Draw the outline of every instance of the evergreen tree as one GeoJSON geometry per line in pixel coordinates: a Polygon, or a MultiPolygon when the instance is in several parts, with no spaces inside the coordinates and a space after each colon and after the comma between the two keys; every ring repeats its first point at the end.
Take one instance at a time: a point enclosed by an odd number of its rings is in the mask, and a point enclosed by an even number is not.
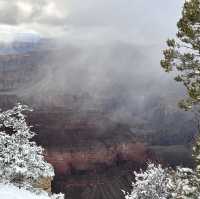
{"type": "Polygon", "coordinates": [[[188,98],[180,102],[180,106],[183,108],[188,109],[192,108],[192,106],[200,102],[200,0],[186,0],[182,12],[182,16],[180,20],[179,20],[177,24],[178,30],[176,39],[169,39],[167,42],[168,48],[162,52],[164,52],[164,58],[161,62],[161,66],[165,69],[166,72],[169,72],[175,69],[177,75],[175,78],[176,81],[184,83],[182,84],[187,88],[188,98]]]}
{"type": "MultiPolygon", "coordinates": [[[[169,39],[167,42],[168,48],[164,52],[164,58],[161,62],[161,66],[168,72],[175,70],[176,74],[175,81],[182,82],[186,89],[187,89],[188,97],[179,103],[180,107],[186,110],[193,108],[199,124],[200,112],[199,108],[200,102],[200,0],[186,0],[184,5],[181,18],[177,24],[178,30],[176,39],[169,39]]],[[[200,178],[200,138],[198,135],[195,145],[193,149],[193,155],[197,164],[197,171],[200,178]]]]}
{"type": "Polygon", "coordinates": [[[17,104],[13,109],[6,111],[0,113],[0,166],[0,180],[4,182],[8,182],[13,183],[19,187],[27,185],[30,185],[40,178],[49,177],[55,176],[54,175],[53,167],[48,163],[44,159],[43,152],[43,148],[39,146],[33,141],[31,140],[35,134],[32,130],[31,132],[31,127],[27,125],[25,115],[22,113],[25,111],[31,111],[26,105],[17,104]]]}

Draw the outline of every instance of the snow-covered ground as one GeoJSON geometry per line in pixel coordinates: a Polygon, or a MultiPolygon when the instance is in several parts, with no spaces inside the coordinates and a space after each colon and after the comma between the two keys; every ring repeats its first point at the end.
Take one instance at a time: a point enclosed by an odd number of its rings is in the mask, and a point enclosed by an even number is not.
{"type": "Polygon", "coordinates": [[[37,195],[26,190],[22,189],[20,189],[12,185],[4,185],[0,184],[0,199],[50,199],[47,194],[45,194],[37,195]]]}

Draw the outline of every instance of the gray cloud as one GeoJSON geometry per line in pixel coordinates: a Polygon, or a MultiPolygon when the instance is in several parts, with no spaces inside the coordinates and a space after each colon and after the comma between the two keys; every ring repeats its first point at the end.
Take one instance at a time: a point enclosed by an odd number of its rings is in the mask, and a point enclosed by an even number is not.
{"type": "Polygon", "coordinates": [[[0,0],[0,9],[1,13],[0,17],[0,23],[2,24],[13,25],[30,24],[34,23],[41,24],[47,24],[54,25],[59,24],[64,22],[68,13],[68,11],[67,6],[65,9],[65,1],[59,1],[37,0],[33,0],[35,1],[29,0],[0,0]]]}
{"type": "Polygon", "coordinates": [[[81,34],[81,30],[85,30],[83,32],[84,36],[91,33],[98,34],[101,32],[118,36],[121,34],[125,37],[130,37],[130,39],[135,39],[132,37],[143,37],[150,40],[155,40],[159,38],[163,38],[172,33],[175,29],[175,24],[177,19],[180,14],[180,10],[183,0],[167,0],[169,1],[161,0],[155,0],[151,1],[143,0],[85,0],[84,2],[80,0],[11,0],[0,0],[0,24],[13,25],[20,27],[25,27],[25,29],[32,29],[50,35],[50,36],[65,35],[68,30],[73,31],[77,34],[81,34]]]}

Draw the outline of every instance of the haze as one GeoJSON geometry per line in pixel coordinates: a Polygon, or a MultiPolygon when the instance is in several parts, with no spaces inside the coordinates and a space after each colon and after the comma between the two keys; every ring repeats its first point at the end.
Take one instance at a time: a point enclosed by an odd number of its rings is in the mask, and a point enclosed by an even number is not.
{"type": "Polygon", "coordinates": [[[80,93],[88,93],[94,97],[105,97],[119,99],[123,98],[123,109],[129,110],[130,106],[133,107],[135,102],[133,98],[143,99],[149,95],[167,96],[171,92],[179,93],[180,88],[177,83],[173,91],[171,85],[174,84],[172,76],[168,77],[162,70],[159,64],[161,57],[161,52],[165,45],[166,39],[175,35],[176,31],[176,24],[181,12],[181,7],[184,0],[155,0],[151,1],[143,0],[87,0],[83,1],[79,0],[59,0],[55,1],[49,0],[20,0],[16,1],[12,0],[0,0],[0,35],[2,40],[10,42],[19,38],[27,38],[31,40],[34,38],[49,38],[55,41],[62,51],[62,55],[58,57],[53,52],[40,69],[47,70],[41,81],[29,87],[27,91],[23,91],[23,95],[43,95],[45,98],[45,91],[53,95],[59,93],[75,94],[80,93]]]}

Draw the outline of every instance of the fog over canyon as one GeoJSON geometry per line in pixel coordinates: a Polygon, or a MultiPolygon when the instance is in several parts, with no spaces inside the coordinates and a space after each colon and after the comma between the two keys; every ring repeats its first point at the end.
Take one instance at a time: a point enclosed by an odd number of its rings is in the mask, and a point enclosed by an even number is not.
{"type": "Polygon", "coordinates": [[[18,102],[26,103],[35,110],[28,115],[28,120],[38,134],[35,138],[38,143],[44,146],[46,159],[54,166],[56,173],[52,190],[66,192],[67,198],[74,199],[124,199],[121,190],[131,190],[131,182],[134,178],[132,171],[143,168],[148,160],[159,162],[172,166],[180,164],[192,167],[191,147],[196,131],[196,122],[193,114],[179,109],[176,103],[185,96],[185,89],[174,82],[173,75],[167,77],[159,66],[164,40],[175,32],[175,24],[182,1],[164,1],[157,0],[151,3],[141,0],[128,1],[112,0],[107,1],[89,0],[82,2],[78,0],[71,1],[61,0],[55,2],[46,0],[38,1],[4,1],[0,0],[0,9],[5,11],[0,13],[0,75],[0,107],[5,110],[18,102]],[[16,12],[15,18],[9,13],[16,12]],[[156,6],[155,13],[150,11],[156,6]]]}
{"type": "Polygon", "coordinates": [[[94,197],[106,198],[105,192],[110,193],[110,198],[117,196],[111,194],[117,192],[118,198],[123,198],[120,189],[129,190],[133,176],[131,171],[143,167],[148,160],[159,161],[174,166],[179,162],[185,165],[192,166],[190,147],[195,135],[195,121],[193,115],[180,110],[177,106],[178,100],[184,96],[183,88],[173,87],[173,81],[166,79],[162,79],[162,75],[154,75],[155,72],[148,69],[148,65],[156,64],[149,54],[153,54],[150,46],[138,46],[119,41],[115,41],[104,44],[77,45],[70,43],[61,44],[54,40],[46,39],[41,39],[36,42],[15,41],[9,45],[5,44],[1,46],[0,65],[1,74],[0,83],[0,103],[5,109],[12,106],[19,101],[33,107],[34,111],[27,117],[37,133],[36,141],[44,146],[46,150],[46,159],[55,166],[56,176],[53,186],[54,190],[68,193],[71,198],[84,198],[92,192],[94,197]],[[177,117],[182,118],[182,122],[176,122],[177,117]],[[88,190],[88,194],[84,191],[86,186],[88,190]],[[121,173],[117,181],[113,175],[117,177],[121,173]]]}

